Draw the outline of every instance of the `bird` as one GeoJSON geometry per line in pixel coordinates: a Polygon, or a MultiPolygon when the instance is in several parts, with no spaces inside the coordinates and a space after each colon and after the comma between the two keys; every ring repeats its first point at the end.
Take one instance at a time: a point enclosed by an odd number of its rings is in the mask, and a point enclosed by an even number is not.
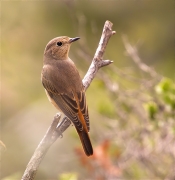
{"type": "Polygon", "coordinates": [[[67,36],[61,36],[55,38],[48,42],[46,46],[44,51],[43,66],[41,74],[41,80],[49,100],[55,107],[71,120],[78,134],[82,144],[85,154],[89,156],[93,155],[93,149],[89,135],[90,128],[88,108],[86,100],[85,90],[79,73],[73,61],[69,57],[69,52],[71,44],[76,41],[80,39],[80,37],[71,38],[67,36]]]}

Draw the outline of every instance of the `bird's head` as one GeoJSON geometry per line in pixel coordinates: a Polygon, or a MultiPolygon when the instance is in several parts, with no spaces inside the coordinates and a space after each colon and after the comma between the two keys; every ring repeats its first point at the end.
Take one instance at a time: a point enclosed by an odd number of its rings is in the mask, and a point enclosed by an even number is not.
{"type": "Polygon", "coordinates": [[[60,36],[55,38],[50,41],[49,42],[46,46],[44,53],[45,56],[56,60],[64,60],[68,59],[68,55],[70,47],[72,42],[76,41],[81,38],[78,37],[72,38],[65,36],[60,36]]]}

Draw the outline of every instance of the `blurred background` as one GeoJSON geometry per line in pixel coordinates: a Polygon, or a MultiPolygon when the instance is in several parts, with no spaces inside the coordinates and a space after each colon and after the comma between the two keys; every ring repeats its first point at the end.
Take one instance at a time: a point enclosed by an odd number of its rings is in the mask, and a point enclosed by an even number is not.
{"type": "Polygon", "coordinates": [[[175,1],[99,1],[63,0],[65,1],[1,1],[1,8],[1,136],[1,162],[0,175],[2,180],[13,180],[20,179],[34,151],[44,135],[57,111],[48,101],[41,83],[40,76],[42,68],[43,51],[47,43],[54,37],[65,35],[71,37],[82,37],[71,47],[70,54],[83,78],[88,69],[99,42],[105,21],[110,20],[116,33],[109,41],[105,54],[104,59],[111,59],[114,63],[99,70],[98,74],[86,92],[89,109],[91,126],[90,134],[94,149],[94,157],[86,158],[83,154],[79,139],[73,126],[69,127],[67,131],[63,133],[63,138],[58,139],[49,150],[41,164],[35,179],[51,180],[62,179],[111,179],[174,179],[175,155],[175,115],[174,111],[175,105],[175,87],[174,83],[175,75],[175,10],[175,1]],[[137,47],[136,55],[140,57],[142,64],[136,63],[131,55],[126,55],[126,47],[127,43],[137,47]],[[149,71],[144,71],[141,65],[145,65],[149,71]],[[2,143],[6,146],[5,150],[2,143]]]}

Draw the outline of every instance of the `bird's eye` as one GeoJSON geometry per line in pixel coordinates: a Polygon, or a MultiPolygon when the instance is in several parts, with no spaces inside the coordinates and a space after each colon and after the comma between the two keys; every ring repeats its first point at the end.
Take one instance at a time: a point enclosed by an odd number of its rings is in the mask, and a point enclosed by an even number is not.
{"type": "Polygon", "coordinates": [[[62,46],[62,42],[57,42],[57,46],[62,46]]]}

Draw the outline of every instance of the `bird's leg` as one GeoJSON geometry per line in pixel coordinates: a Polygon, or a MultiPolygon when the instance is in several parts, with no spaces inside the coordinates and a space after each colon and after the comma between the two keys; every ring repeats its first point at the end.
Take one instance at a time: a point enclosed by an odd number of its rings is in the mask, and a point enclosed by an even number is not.
{"type": "MultiPolygon", "coordinates": [[[[62,138],[63,137],[62,133],[71,125],[71,121],[64,115],[64,116],[59,122],[56,128],[56,132],[60,135],[58,136],[62,138]]],[[[61,116],[61,113],[57,113],[56,116],[61,116]]]]}

